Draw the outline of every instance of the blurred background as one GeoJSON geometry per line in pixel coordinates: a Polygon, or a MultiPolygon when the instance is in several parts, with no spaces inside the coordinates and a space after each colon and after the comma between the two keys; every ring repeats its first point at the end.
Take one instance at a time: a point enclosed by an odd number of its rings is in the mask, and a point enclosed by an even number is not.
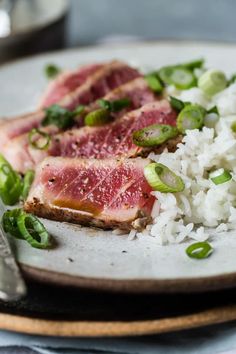
{"type": "Polygon", "coordinates": [[[105,43],[124,42],[130,40],[180,39],[230,41],[234,42],[236,38],[235,18],[236,8],[236,0],[118,0],[0,0],[0,61],[3,62],[14,57],[55,49],[105,43]]]}

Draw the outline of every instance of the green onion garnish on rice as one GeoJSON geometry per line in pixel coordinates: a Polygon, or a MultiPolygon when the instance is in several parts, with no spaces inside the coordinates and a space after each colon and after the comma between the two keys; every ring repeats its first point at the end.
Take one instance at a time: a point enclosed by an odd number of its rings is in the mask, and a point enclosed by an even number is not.
{"type": "Polygon", "coordinates": [[[187,247],[186,251],[185,251],[187,255],[191,258],[199,259],[203,259],[209,257],[213,250],[212,246],[207,242],[196,242],[187,247]]]}
{"type": "Polygon", "coordinates": [[[185,67],[181,66],[175,66],[177,67],[171,66],[167,66],[169,67],[164,67],[159,70],[159,74],[160,78],[164,83],[169,85],[173,85],[178,89],[187,89],[193,87],[196,83],[196,79],[194,75],[191,70],[185,67]]]}
{"type": "Polygon", "coordinates": [[[212,69],[207,71],[201,76],[200,77],[198,81],[198,86],[206,95],[211,96],[212,96],[225,89],[227,85],[227,80],[225,74],[221,71],[212,69]]]}
{"type": "Polygon", "coordinates": [[[177,118],[177,126],[178,130],[182,133],[186,133],[186,130],[199,129],[203,126],[203,123],[206,112],[203,107],[200,106],[196,104],[190,104],[184,107],[184,108],[179,114],[177,118]]]}
{"type": "Polygon", "coordinates": [[[170,125],[167,125],[155,124],[134,132],[133,135],[133,140],[134,144],[145,147],[156,146],[157,146],[178,135],[178,131],[177,128],[170,125]]]}
{"type": "Polygon", "coordinates": [[[163,85],[158,77],[158,75],[154,73],[152,73],[145,76],[145,79],[149,87],[153,92],[157,93],[161,93],[163,90],[163,85]]]}
{"type": "Polygon", "coordinates": [[[167,167],[164,165],[160,163],[149,163],[144,169],[144,175],[146,179],[149,184],[153,189],[153,190],[158,191],[165,193],[171,193],[180,192],[184,190],[185,186],[183,180],[173,172],[167,167]]]}
{"type": "Polygon", "coordinates": [[[222,168],[219,169],[214,171],[209,174],[209,177],[215,185],[217,185],[225,183],[231,180],[232,178],[232,176],[230,172],[229,171],[222,168]]]}

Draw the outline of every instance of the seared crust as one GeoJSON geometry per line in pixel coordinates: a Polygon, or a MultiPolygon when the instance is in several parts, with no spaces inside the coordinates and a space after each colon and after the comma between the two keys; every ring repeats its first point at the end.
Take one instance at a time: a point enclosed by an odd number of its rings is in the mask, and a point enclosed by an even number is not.
{"type": "Polygon", "coordinates": [[[54,206],[50,206],[47,204],[42,204],[38,198],[34,198],[33,202],[29,201],[24,204],[24,210],[27,212],[32,213],[40,217],[57,221],[61,221],[74,223],[86,226],[92,226],[104,229],[114,229],[118,228],[125,231],[129,231],[132,229],[136,229],[137,231],[141,231],[145,228],[147,224],[151,222],[151,216],[145,216],[140,210],[137,214],[133,219],[120,222],[109,218],[109,220],[100,218],[98,215],[94,216],[91,214],[87,214],[76,211],[71,209],[67,209],[54,206]]]}

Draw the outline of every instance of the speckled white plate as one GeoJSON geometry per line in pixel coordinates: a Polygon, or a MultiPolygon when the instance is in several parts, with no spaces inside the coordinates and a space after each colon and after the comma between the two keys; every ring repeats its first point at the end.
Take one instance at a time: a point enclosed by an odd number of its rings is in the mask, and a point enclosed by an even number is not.
{"type": "MultiPolygon", "coordinates": [[[[211,242],[215,250],[210,258],[200,261],[189,259],[185,254],[186,243],[178,245],[162,246],[156,245],[155,240],[139,241],[141,240],[128,241],[126,236],[115,236],[109,231],[94,230],[73,225],[45,220],[45,225],[54,236],[57,242],[57,248],[48,251],[44,251],[31,248],[23,241],[15,241],[17,257],[24,271],[30,276],[47,282],[95,288],[135,292],[186,291],[213,289],[236,285],[236,235],[229,233],[219,235],[211,242]]],[[[0,68],[0,116],[5,116],[27,112],[34,109],[46,84],[43,69],[47,63],[54,63],[62,67],[74,68],[80,64],[97,61],[102,61],[116,58],[125,60],[133,64],[148,68],[195,59],[201,57],[207,58],[208,66],[222,68],[227,72],[236,71],[236,45],[205,43],[167,42],[159,42],[113,47],[98,47],[70,50],[33,57],[25,60],[18,61],[0,68]]]]}

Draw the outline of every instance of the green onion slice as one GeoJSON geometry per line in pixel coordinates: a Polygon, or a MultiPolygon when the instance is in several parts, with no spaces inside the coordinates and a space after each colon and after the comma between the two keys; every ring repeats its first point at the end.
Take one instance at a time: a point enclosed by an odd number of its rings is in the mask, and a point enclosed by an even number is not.
{"type": "Polygon", "coordinates": [[[213,183],[216,185],[222,184],[227,182],[231,180],[232,178],[232,176],[230,172],[229,171],[222,168],[219,169],[214,171],[209,174],[209,176],[213,183]]]}
{"type": "Polygon", "coordinates": [[[163,85],[158,77],[159,76],[155,73],[152,73],[145,76],[145,79],[149,87],[153,92],[157,93],[161,93],[163,90],[163,85]]]}
{"type": "Polygon", "coordinates": [[[100,126],[108,123],[111,122],[112,119],[110,113],[107,109],[101,108],[87,114],[85,117],[85,125],[90,126],[100,126]]]}
{"type": "Polygon", "coordinates": [[[47,66],[46,64],[45,70],[45,74],[47,78],[51,79],[56,77],[61,71],[61,69],[57,66],[53,64],[48,64],[47,66]]]}
{"type": "Polygon", "coordinates": [[[196,86],[196,79],[194,75],[190,69],[184,67],[180,67],[176,66],[178,67],[163,67],[159,72],[160,79],[165,83],[170,85],[174,85],[177,89],[187,89],[191,87],[196,86]]]}
{"type": "Polygon", "coordinates": [[[50,238],[48,233],[44,226],[34,215],[25,213],[22,213],[17,219],[17,225],[20,233],[25,240],[33,247],[38,248],[43,248],[41,249],[48,248],[50,245],[50,238]]]}
{"type": "Polygon", "coordinates": [[[15,171],[13,170],[11,166],[5,158],[0,154],[0,196],[4,204],[8,205],[12,205],[16,204],[19,200],[22,190],[22,184],[20,175],[15,171]]]}
{"type": "Polygon", "coordinates": [[[165,193],[174,192],[172,193],[184,191],[185,186],[183,180],[173,172],[167,167],[164,165],[160,163],[151,163],[144,167],[144,175],[146,179],[149,184],[153,189],[154,190],[159,191],[165,193]]]}
{"type": "Polygon", "coordinates": [[[189,104],[180,112],[177,118],[177,126],[178,130],[182,133],[186,133],[186,130],[199,129],[203,126],[204,119],[206,111],[205,112],[204,108],[196,104],[189,104]]]}
{"type": "Polygon", "coordinates": [[[170,96],[170,104],[174,110],[175,109],[178,112],[182,110],[185,107],[186,103],[172,96],[170,96]]]}
{"type": "Polygon", "coordinates": [[[99,99],[98,102],[101,108],[105,109],[111,112],[116,112],[120,111],[125,108],[129,106],[130,106],[131,102],[129,98],[122,98],[122,99],[111,101],[103,99],[99,99]]]}
{"type": "Polygon", "coordinates": [[[187,68],[191,70],[197,69],[198,68],[202,68],[204,64],[205,60],[201,58],[202,59],[199,59],[189,62],[179,65],[186,68],[187,68]]]}
{"type": "Polygon", "coordinates": [[[43,150],[47,149],[51,140],[51,139],[50,135],[36,128],[33,128],[28,134],[28,136],[29,142],[32,147],[36,149],[43,150]]]}
{"type": "Polygon", "coordinates": [[[24,213],[22,209],[12,209],[14,210],[9,210],[4,213],[2,219],[2,225],[5,232],[10,234],[15,237],[19,239],[24,239],[18,228],[17,222],[17,218],[24,213]]]}
{"type": "Polygon", "coordinates": [[[198,81],[198,86],[206,95],[211,96],[212,96],[225,89],[227,85],[227,80],[225,74],[221,71],[212,69],[207,71],[201,76],[200,77],[198,81]]]}
{"type": "Polygon", "coordinates": [[[236,82],[236,74],[233,74],[229,80],[228,83],[228,85],[230,85],[236,82]]]}
{"type": "Polygon", "coordinates": [[[231,129],[235,134],[236,132],[236,121],[234,121],[231,125],[231,129]]]}
{"type": "Polygon", "coordinates": [[[133,133],[133,141],[135,145],[146,147],[155,146],[159,145],[163,143],[169,139],[177,136],[178,132],[177,128],[170,125],[167,125],[155,124],[142,129],[137,131],[133,133]]]}
{"type": "Polygon", "coordinates": [[[214,113],[218,115],[219,115],[219,112],[217,106],[214,106],[206,112],[209,114],[214,113]]]}
{"type": "Polygon", "coordinates": [[[34,179],[35,173],[33,170],[28,170],[25,175],[24,177],[23,184],[23,188],[21,196],[23,200],[26,200],[27,197],[31,186],[34,179]]]}
{"type": "Polygon", "coordinates": [[[214,128],[216,124],[219,120],[220,119],[218,114],[214,113],[211,113],[207,114],[204,118],[204,126],[208,127],[209,128],[214,128]]]}
{"type": "Polygon", "coordinates": [[[74,117],[75,116],[79,115],[83,113],[85,109],[85,106],[83,105],[79,105],[79,107],[78,105],[72,113],[74,117]]]}
{"type": "Polygon", "coordinates": [[[209,257],[213,250],[212,246],[207,242],[196,242],[187,247],[186,252],[187,255],[191,258],[199,259],[203,259],[209,257]]]}
{"type": "Polygon", "coordinates": [[[45,117],[42,122],[42,126],[54,125],[58,127],[60,129],[64,129],[70,127],[74,124],[73,116],[74,118],[74,116],[72,112],[56,104],[55,104],[44,110],[46,111],[45,112],[45,117]]]}

